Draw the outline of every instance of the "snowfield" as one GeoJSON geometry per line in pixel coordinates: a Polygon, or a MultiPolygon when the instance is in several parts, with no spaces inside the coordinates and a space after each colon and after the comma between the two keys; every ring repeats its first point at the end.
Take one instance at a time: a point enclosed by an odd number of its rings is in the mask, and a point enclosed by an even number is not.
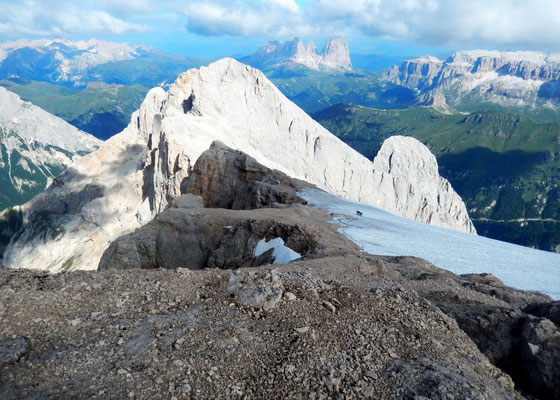
{"type": "Polygon", "coordinates": [[[309,189],[298,194],[312,206],[326,209],[332,214],[344,214],[348,216],[334,217],[333,222],[342,225],[341,232],[361,247],[365,252],[376,255],[407,256],[421,257],[437,266],[457,274],[478,273],[491,273],[503,281],[506,285],[525,290],[542,292],[556,299],[560,299],[560,254],[532,249],[475,235],[433,226],[399,217],[371,206],[337,197],[322,191],[309,189]],[[357,211],[362,212],[361,216],[357,216],[357,211]]]}

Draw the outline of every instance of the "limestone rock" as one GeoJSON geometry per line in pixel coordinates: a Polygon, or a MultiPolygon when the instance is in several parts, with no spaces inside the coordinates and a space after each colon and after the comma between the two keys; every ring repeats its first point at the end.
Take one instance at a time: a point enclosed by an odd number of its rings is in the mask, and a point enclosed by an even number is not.
{"type": "Polygon", "coordinates": [[[449,182],[438,174],[438,165],[435,157],[423,144],[411,137],[395,136],[386,140],[383,144],[373,163],[373,185],[375,192],[386,194],[376,198],[374,205],[385,210],[411,219],[445,227],[454,226],[460,226],[466,231],[472,233],[476,232],[460,196],[453,191],[449,182]]]}
{"type": "Polygon", "coordinates": [[[487,101],[503,105],[520,107],[542,105],[549,107],[558,108],[559,99],[557,92],[560,75],[560,54],[525,51],[507,52],[474,50],[457,52],[447,59],[443,61],[433,57],[425,57],[404,61],[400,66],[389,69],[385,75],[385,79],[420,91],[420,102],[424,105],[442,105],[442,96],[449,105],[457,104],[464,100],[468,101],[474,98],[478,101],[487,101]]]}
{"type": "Polygon", "coordinates": [[[22,98],[0,86],[0,173],[2,177],[2,193],[0,193],[0,211],[7,207],[18,205],[28,200],[45,189],[53,178],[69,166],[75,160],[99,147],[101,141],[69,124],[63,120],[21,99],[22,98]]]}
{"type": "Polygon", "coordinates": [[[284,66],[297,65],[301,65],[313,70],[338,71],[351,70],[352,68],[347,42],[342,39],[334,38],[327,41],[322,51],[318,53],[314,43],[310,42],[306,45],[298,38],[294,38],[283,43],[275,41],[268,43],[262,47],[254,54],[250,56],[242,58],[241,61],[259,69],[276,68],[284,66]]]}
{"type": "Polygon", "coordinates": [[[198,159],[189,178],[185,188],[187,193],[203,196],[205,207],[211,207],[237,209],[254,209],[279,203],[284,204],[305,203],[305,201],[296,196],[296,190],[311,186],[305,182],[292,179],[280,172],[265,167],[246,154],[231,149],[219,142],[214,142],[209,150],[203,153],[198,159]]]}

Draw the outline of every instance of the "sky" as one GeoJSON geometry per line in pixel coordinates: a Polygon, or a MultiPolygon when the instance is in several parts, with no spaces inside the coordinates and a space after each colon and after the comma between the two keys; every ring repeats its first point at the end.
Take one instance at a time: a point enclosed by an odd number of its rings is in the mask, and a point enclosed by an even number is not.
{"type": "Polygon", "coordinates": [[[288,39],[298,36],[306,40],[313,40],[320,46],[323,41],[332,37],[342,37],[349,41],[351,52],[396,55],[438,54],[456,50],[477,49],[560,51],[560,0],[292,0],[83,0],[79,1],[57,0],[0,0],[0,41],[23,38],[64,37],[76,40],[96,38],[120,42],[146,44],[167,52],[199,57],[250,54],[267,41],[288,39]]]}

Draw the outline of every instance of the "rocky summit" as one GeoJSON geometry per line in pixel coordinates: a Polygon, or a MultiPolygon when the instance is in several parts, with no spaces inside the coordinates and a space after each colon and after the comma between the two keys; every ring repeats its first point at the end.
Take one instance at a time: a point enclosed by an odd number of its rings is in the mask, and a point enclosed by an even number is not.
{"type": "Polygon", "coordinates": [[[296,194],[306,184],[262,165],[249,156],[217,142],[199,158],[185,184],[190,192],[173,199],[153,221],[113,242],[103,255],[99,271],[73,271],[50,275],[42,271],[0,269],[0,396],[7,399],[34,398],[230,399],[235,398],[438,399],[459,398],[486,399],[558,398],[560,339],[558,305],[546,296],[508,288],[490,274],[454,275],[418,258],[367,255],[340,233],[325,210],[308,207],[296,194]]]}
{"type": "Polygon", "coordinates": [[[252,55],[242,58],[241,61],[259,69],[267,70],[266,69],[290,66],[303,66],[312,70],[333,72],[338,71],[347,71],[352,69],[348,46],[347,42],[339,38],[330,39],[326,42],[322,51],[318,52],[315,44],[311,41],[305,45],[300,38],[294,38],[283,43],[275,41],[267,43],[252,55]]]}
{"type": "Polygon", "coordinates": [[[217,140],[234,149],[242,150],[261,164],[339,196],[375,205],[405,217],[466,232],[475,233],[464,204],[448,183],[439,176],[435,159],[421,142],[411,139],[393,139],[373,163],[343,143],[283,96],[277,88],[259,71],[232,59],[224,59],[199,69],[192,69],[180,75],[167,92],[160,88],[152,89],[126,129],[102,144],[99,149],[76,162],[55,180],[49,189],[24,206],[24,226],[5,251],[4,264],[11,267],[45,269],[52,271],[75,269],[96,269],[103,252],[115,239],[149,222],[173,200],[185,193],[187,181],[199,157],[217,140]]]}

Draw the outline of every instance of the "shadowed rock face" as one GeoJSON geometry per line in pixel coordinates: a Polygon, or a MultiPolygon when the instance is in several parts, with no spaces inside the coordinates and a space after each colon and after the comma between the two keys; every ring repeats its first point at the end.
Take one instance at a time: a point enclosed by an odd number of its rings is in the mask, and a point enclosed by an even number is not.
{"type": "Polygon", "coordinates": [[[305,205],[305,201],[296,196],[296,191],[313,185],[291,178],[277,170],[272,170],[260,164],[253,158],[242,152],[231,149],[219,142],[214,142],[210,148],[199,157],[187,181],[185,191],[191,194],[202,196],[205,207],[235,209],[241,210],[261,208],[275,203],[288,204],[300,203],[305,205]]]}

